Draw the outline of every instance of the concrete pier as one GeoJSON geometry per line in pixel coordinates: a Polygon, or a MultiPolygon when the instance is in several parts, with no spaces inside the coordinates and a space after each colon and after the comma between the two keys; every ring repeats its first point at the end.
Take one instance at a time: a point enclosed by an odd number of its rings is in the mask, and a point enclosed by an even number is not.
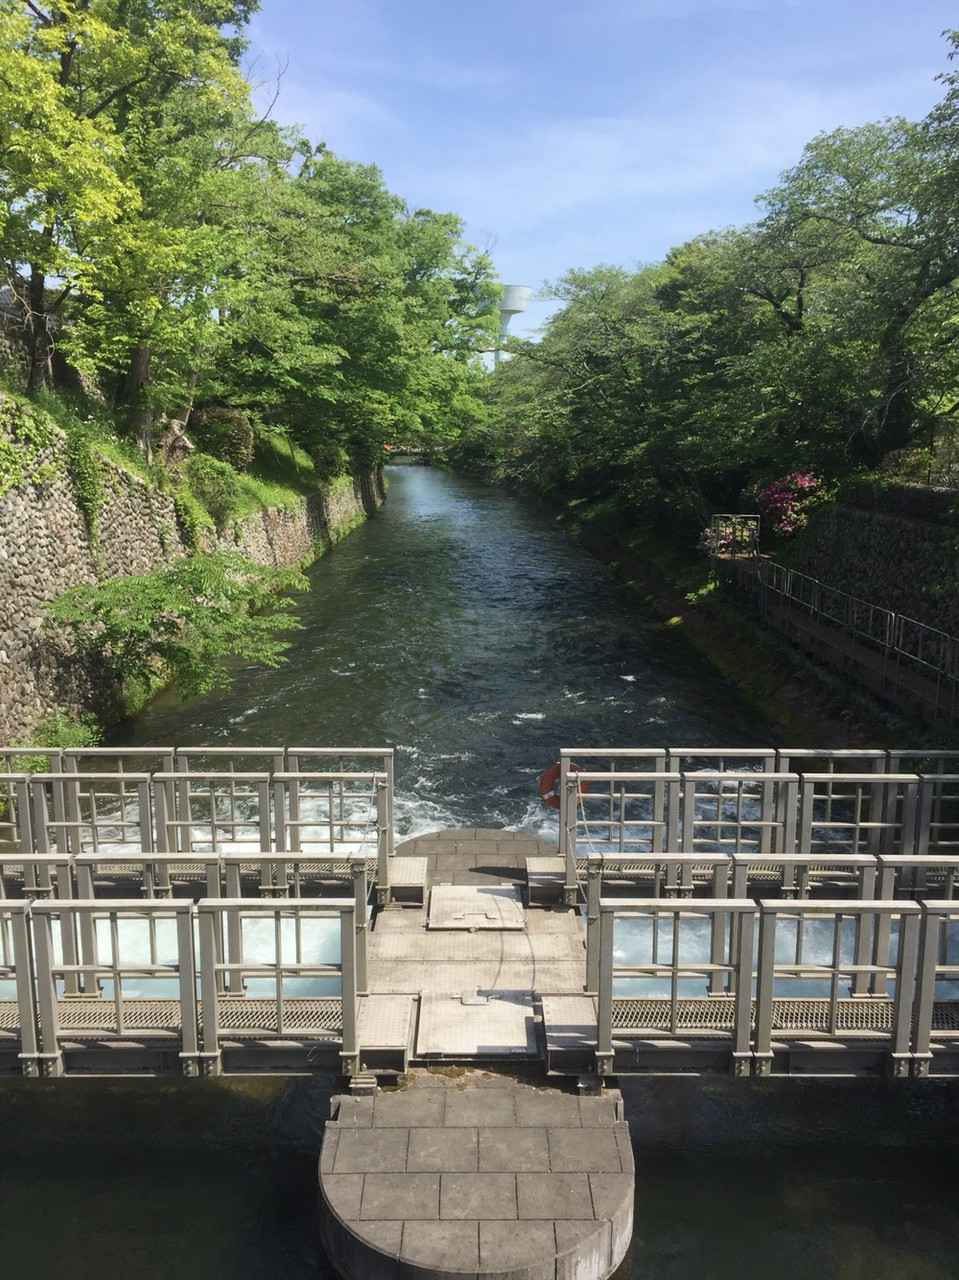
{"type": "Polygon", "coordinates": [[[397,1280],[401,1277],[520,1280],[603,1280],[619,1265],[631,1241],[633,1214],[633,1161],[628,1130],[617,1091],[586,1097],[488,1072],[463,1071],[458,1076],[416,1071],[406,1090],[334,1099],[334,1117],[327,1126],[321,1157],[322,1233],[330,1259],[350,1280],[397,1280]]]}
{"type": "Polygon", "coordinates": [[[409,902],[377,913],[370,936],[367,1008],[371,1020],[383,1016],[382,1034],[367,1032],[366,1042],[384,1046],[410,1044],[398,1087],[336,1098],[324,1138],[320,1167],[323,1239],[331,1260],[347,1280],[464,1280],[605,1280],[620,1264],[632,1237],[634,1174],[629,1134],[617,1089],[581,1095],[569,1078],[548,1080],[537,991],[582,995],[586,975],[583,924],[576,912],[562,906],[562,862],[547,843],[504,830],[462,829],[421,837],[396,850],[422,891],[409,902]],[[394,1006],[404,995],[417,1010],[407,1031],[394,1006]],[[546,905],[531,904],[530,860],[546,905]]]}

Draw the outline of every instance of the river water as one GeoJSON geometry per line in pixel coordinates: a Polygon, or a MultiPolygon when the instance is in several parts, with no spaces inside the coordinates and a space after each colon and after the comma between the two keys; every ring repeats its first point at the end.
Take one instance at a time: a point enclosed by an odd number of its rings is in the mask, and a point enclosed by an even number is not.
{"type": "Polygon", "coordinates": [[[603,565],[590,556],[559,523],[507,493],[432,469],[415,466],[388,468],[389,494],[383,509],[310,570],[311,589],[299,603],[304,630],[293,633],[288,665],[272,671],[250,666],[237,669],[230,690],[185,703],[169,692],[114,738],[131,744],[213,745],[396,746],[399,834],[463,825],[504,826],[548,833],[556,820],[538,799],[536,780],[562,747],[769,745],[770,729],[748,714],[728,686],[603,565]]]}
{"type": "MultiPolygon", "coordinates": [[[[185,703],[167,694],[113,736],[115,744],[396,746],[399,835],[458,825],[507,826],[552,837],[556,819],[536,798],[536,778],[562,747],[768,745],[773,735],[680,639],[550,517],[511,496],[429,468],[390,468],[388,499],[381,512],[312,568],[288,665],[276,671],[238,664],[229,690],[185,703]]],[[[953,1280],[959,1273],[957,1091],[948,1083],[638,1080],[626,1087],[637,1158],[636,1236],[620,1280],[953,1280]]],[[[0,1278],[114,1277],[201,1280],[328,1280],[316,1233],[316,1155],[333,1081],[11,1081],[0,1087],[0,1278]]]]}

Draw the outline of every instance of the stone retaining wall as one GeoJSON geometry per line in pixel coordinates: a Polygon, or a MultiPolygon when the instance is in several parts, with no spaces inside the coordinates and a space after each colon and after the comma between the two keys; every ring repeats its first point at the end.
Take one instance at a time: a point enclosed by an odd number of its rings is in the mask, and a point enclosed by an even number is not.
{"type": "MultiPolygon", "coordinates": [[[[61,638],[44,627],[43,604],[73,585],[120,575],[144,573],[187,551],[172,499],[119,466],[103,461],[104,500],[98,514],[97,545],[92,544],[66,467],[61,438],[52,453],[58,465],[56,476],[41,483],[23,483],[0,497],[0,745],[26,737],[53,705],[102,711],[107,689],[95,667],[79,661],[61,638]]],[[[219,538],[218,545],[240,551],[251,560],[272,566],[300,562],[335,542],[370,513],[383,497],[379,477],[373,476],[361,482],[340,476],[324,494],[306,498],[296,510],[268,509],[236,521],[219,538]]]]}
{"type": "Polygon", "coordinates": [[[845,507],[823,507],[814,512],[792,565],[802,572],[867,601],[953,635],[959,635],[959,553],[957,549],[959,530],[888,514],[845,507]]]}

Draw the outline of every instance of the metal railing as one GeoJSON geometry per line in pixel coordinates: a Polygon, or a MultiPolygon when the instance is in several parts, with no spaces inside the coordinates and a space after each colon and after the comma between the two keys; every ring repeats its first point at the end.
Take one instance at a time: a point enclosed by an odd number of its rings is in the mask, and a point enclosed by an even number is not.
{"type": "Polygon", "coordinates": [[[345,859],[362,850],[375,865],[371,871],[380,901],[389,901],[389,874],[393,849],[393,751],[376,749],[268,748],[235,751],[217,748],[145,748],[119,754],[112,749],[37,749],[32,754],[0,748],[0,789],[0,847],[42,853],[130,856],[152,853],[310,852],[321,857],[337,854],[345,859]],[[31,772],[36,761],[45,771],[31,772]]]}
{"type": "Polygon", "coordinates": [[[712,517],[709,528],[705,532],[705,549],[711,558],[751,557],[758,555],[760,526],[760,517],[756,515],[718,514],[712,517]]]}
{"type": "Polygon", "coordinates": [[[959,1052],[959,901],[761,900],[734,898],[707,901],[601,898],[598,905],[596,1069],[601,1076],[619,1069],[657,1069],[666,1054],[721,1053],[734,1075],[770,1075],[775,1069],[796,1070],[816,1052],[841,1060],[863,1059],[869,1070],[882,1063],[892,1076],[928,1075],[939,1059],[948,1059],[947,1074],[956,1074],[959,1052]]]}
{"type": "Polygon", "coordinates": [[[890,611],[772,561],[751,559],[748,572],[735,571],[737,583],[752,597],[762,620],[852,674],[861,683],[881,695],[894,696],[899,705],[926,705],[933,723],[954,724],[959,716],[959,638],[926,624],[890,611]],[[815,632],[799,620],[804,617],[825,628],[815,632]]]}
{"type": "Polygon", "coordinates": [[[649,751],[563,748],[560,758],[559,797],[559,853],[564,860],[566,901],[579,902],[581,880],[589,858],[604,854],[720,853],[754,856],[949,852],[959,848],[959,775],[936,772],[927,775],[898,771],[903,753],[860,751],[729,751],[690,748],[649,751]],[[815,771],[797,772],[796,766],[813,766],[815,771]]]}
{"type": "Polygon", "coordinates": [[[272,1048],[298,1046],[306,1055],[322,1044],[348,1075],[358,1068],[357,1008],[366,977],[366,925],[355,898],[299,899],[106,900],[52,899],[0,903],[0,1048],[7,1052],[14,1039],[23,1075],[59,1076],[90,1070],[83,1055],[97,1054],[100,1071],[150,1073],[163,1056],[176,1058],[184,1075],[221,1074],[226,1053],[244,1044],[268,1059],[272,1048]]]}

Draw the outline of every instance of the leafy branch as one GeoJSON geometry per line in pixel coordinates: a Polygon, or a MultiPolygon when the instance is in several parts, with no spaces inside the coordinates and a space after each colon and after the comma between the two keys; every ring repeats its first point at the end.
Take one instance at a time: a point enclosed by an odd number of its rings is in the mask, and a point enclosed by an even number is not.
{"type": "Polygon", "coordinates": [[[68,632],[79,652],[100,654],[119,679],[146,688],[160,678],[174,682],[185,699],[229,684],[228,659],[239,658],[269,666],[279,666],[290,644],[280,633],[301,626],[289,613],[295,602],[285,592],[306,589],[306,580],[298,570],[270,568],[253,564],[236,552],[223,552],[185,557],[143,576],[117,576],[100,584],[75,586],[46,606],[50,620],[68,632]]]}

